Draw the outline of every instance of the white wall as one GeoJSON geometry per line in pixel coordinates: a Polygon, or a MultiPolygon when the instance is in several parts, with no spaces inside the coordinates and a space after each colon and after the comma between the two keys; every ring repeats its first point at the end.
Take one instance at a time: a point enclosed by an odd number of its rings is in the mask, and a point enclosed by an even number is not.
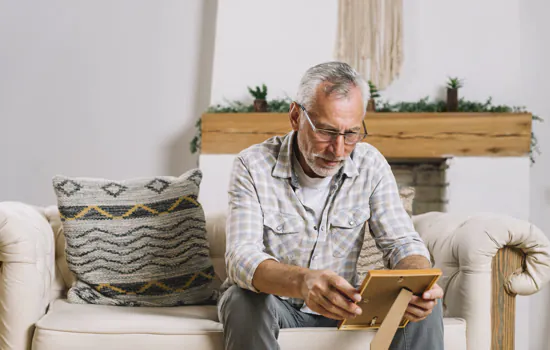
{"type": "MultiPolygon", "coordinates": [[[[465,86],[460,94],[472,99],[484,100],[491,95],[495,103],[519,104],[520,64],[519,42],[519,0],[466,0],[462,1],[442,0],[406,0],[404,4],[404,45],[405,61],[400,78],[382,93],[383,97],[398,100],[410,100],[428,96],[439,96],[444,92],[443,87],[449,75],[465,78],[465,86]]],[[[248,99],[246,86],[267,83],[271,93],[268,97],[294,96],[301,75],[309,66],[325,61],[332,60],[336,35],[337,11],[337,0],[270,1],[266,0],[221,0],[219,5],[212,89],[212,103],[220,103],[225,99],[248,99]]]]}
{"type": "Polygon", "coordinates": [[[268,84],[268,98],[276,96],[280,97],[293,94],[301,76],[307,67],[332,57],[333,44],[336,34],[335,29],[337,9],[337,0],[302,0],[298,1],[286,0],[277,1],[263,0],[219,0],[211,101],[214,103],[223,102],[223,98],[243,100],[249,98],[246,87],[263,83],[268,84]]]}
{"type": "MultiPolygon", "coordinates": [[[[531,221],[540,228],[550,237],[550,107],[548,103],[549,91],[546,83],[550,80],[550,48],[548,44],[550,39],[550,24],[547,17],[550,12],[550,3],[546,0],[522,0],[520,9],[521,27],[521,41],[522,95],[524,103],[534,113],[545,119],[545,123],[534,123],[534,131],[539,141],[542,154],[536,157],[536,163],[531,169],[531,221]]],[[[550,288],[546,287],[543,291],[532,298],[531,305],[532,323],[540,326],[532,327],[531,338],[531,348],[536,349],[550,349],[550,338],[548,331],[550,324],[550,297],[550,288]]]]}
{"type": "Polygon", "coordinates": [[[56,0],[46,2],[24,1],[0,1],[0,200],[18,200],[40,205],[53,204],[55,199],[51,186],[51,177],[56,174],[122,179],[153,175],[176,175],[197,165],[197,158],[189,153],[189,142],[195,133],[194,123],[209,102],[217,0],[162,1],[122,0],[105,2],[56,0]]]}

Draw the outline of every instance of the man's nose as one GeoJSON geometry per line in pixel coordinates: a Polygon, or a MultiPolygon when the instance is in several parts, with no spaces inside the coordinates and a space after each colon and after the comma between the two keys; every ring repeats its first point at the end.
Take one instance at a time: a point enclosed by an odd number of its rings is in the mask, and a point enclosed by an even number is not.
{"type": "Polygon", "coordinates": [[[345,153],[345,142],[344,135],[340,135],[342,134],[336,136],[332,143],[333,150],[336,157],[344,157],[345,153]]]}

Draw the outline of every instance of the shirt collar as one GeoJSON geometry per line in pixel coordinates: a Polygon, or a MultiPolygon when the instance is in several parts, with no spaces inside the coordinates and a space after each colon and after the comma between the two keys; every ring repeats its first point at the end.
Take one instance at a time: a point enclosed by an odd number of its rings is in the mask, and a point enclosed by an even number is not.
{"type": "Polygon", "coordinates": [[[284,137],[278,154],[276,163],[272,173],[273,177],[286,178],[291,178],[293,173],[292,168],[292,153],[293,141],[295,137],[295,133],[296,132],[292,131],[284,137]]]}
{"type": "Polygon", "coordinates": [[[356,164],[353,159],[353,158],[355,151],[355,149],[346,159],[343,166],[342,171],[347,177],[351,178],[359,175],[359,172],[356,164]]]}
{"type": "MultiPolygon", "coordinates": [[[[297,183],[297,178],[292,168],[292,164],[293,148],[296,136],[296,131],[292,131],[286,135],[283,140],[278,154],[276,163],[272,173],[273,177],[286,178],[291,178],[293,182],[297,183]]],[[[350,178],[359,175],[359,172],[357,166],[353,160],[354,152],[352,152],[346,159],[342,168],[339,173],[342,173],[350,178]]]]}

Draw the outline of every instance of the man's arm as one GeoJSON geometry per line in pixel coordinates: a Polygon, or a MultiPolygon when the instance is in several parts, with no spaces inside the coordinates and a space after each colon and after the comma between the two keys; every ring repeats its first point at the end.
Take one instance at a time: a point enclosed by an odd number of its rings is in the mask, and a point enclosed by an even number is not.
{"type": "Polygon", "coordinates": [[[256,290],[269,294],[294,298],[303,298],[302,293],[302,286],[308,272],[308,269],[302,267],[283,264],[274,260],[266,260],[260,264],[257,268],[253,278],[253,284],[256,290]]]}
{"type": "MultiPolygon", "coordinates": [[[[443,296],[443,290],[436,283],[432,288],[421,296],[413,295],[405,313],[405,318],[412,322],[422,321],[431,314],[433,309],[437,303],[443,296]]],[[[398,262],[394,269],[424,269],[432,267],[430,263],[424,256],[414,255],[405,258],[398,262]]]]}
{"type": "Polygon", "coordinates": [[[263,216],[253,179],[243,159],[239,155],[234,162],[229,187],[229,199],[228,216],[226,226],[226,246],[225,261],[229,280],[242,288],[258,292],[255,288],[252,281],[256,270],[259,264],[268,259],[276,260],[273,256],[266,254],[263,239],[263,216]]]}
{"type": "Polygon", "coordinates": [[[369,225],[372,230],[377,245],[381,248],[386,266],[394,270],[398,265],[402,268],[430,267],[430,254],[420,236],[414,228],[412,220],[404,208],[399,195],[399,190],[390,166],[380,153],[377,164],[373,169],[375,175],[372,179],[374,187],[369,199],[371,214],[369,225]]]}
{"type": "Polygon", "coordinates": [[[253,282],[256,289],[265,293],[302,299],[310,309],[326,317],[339,320],[346,318],[352,318],[361,313],[361,309],[350,300],[360,301],[361,297],[357,290],[350,285],[344,278],[329,270],[313,270],[301,267],[288,265],[271,260],[266,260],[259,265],[254,276],[253,282]]]}
{"type": "Polygon", "coordinates": [[[431,268],[431,264],[430,263],[426,258],[426,257],[419,255],[411,255],[413,256],[408,256],[399,261],[395,266],[395,269],[426,269],[431,268]]]}
{"type": "MultiPolygon", "coordinates": [[[[376,171],[378,177],[376,186],[370,198],[371,216],[371,226],[377,243],[382,249],[386,263],[391,269],[422,269],[431,268],[430,255],[424,243],[414,228],[412,221],[404,209],[399,194],[397,185],[389,164],[384,160],[376,171]]],[[[439,298],[443,298],[443,291],[436,283],[432,288],[421,296],[412,296],[411,300],[405,314],[405,318],[413,322],[421,321],[430,315],[439,298]]]]}

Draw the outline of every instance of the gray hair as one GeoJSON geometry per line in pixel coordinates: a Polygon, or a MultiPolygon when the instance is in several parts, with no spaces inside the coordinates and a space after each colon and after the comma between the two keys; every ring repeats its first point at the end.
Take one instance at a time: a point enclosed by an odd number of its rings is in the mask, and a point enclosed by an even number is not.
{"type": "Polygon", "coordinates": [[[307,109],[311,109],[315,101],[316,91],[320,83],[327,82],[331,84],[324,89],[327,96],[333,94],[340,98],[347,97],[352,87],[360,87],[363,103],[363,110],[366,110],[369,97],[369,91],[368,86],[364,78],[348,64],[341,62],[328,62],[319,64],[308,69],[301,80],[297,92],[296,101],[301,104],[307,109]]]}

